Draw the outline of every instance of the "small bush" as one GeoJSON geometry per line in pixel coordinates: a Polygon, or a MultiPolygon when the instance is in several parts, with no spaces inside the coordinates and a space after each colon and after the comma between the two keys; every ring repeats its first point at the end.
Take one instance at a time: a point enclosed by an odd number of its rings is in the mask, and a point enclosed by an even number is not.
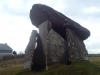
{"type": "Polygon", "coordinates": [[[21,55],[7,55],[3,56],[3,61],[5,61],[15,59],[24,58],[24,54],[19,54],[21,55]]]}

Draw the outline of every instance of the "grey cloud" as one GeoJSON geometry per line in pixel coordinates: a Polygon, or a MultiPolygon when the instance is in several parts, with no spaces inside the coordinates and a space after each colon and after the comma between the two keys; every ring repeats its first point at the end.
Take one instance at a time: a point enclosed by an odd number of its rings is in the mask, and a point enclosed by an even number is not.
{"type": "Polygon", "coordinates": [[[84,13],[83,9],[90,7],[94,7],[93,6],[100,8],[100,3],[99,5],[100,1],[100,0],[94,0],[96,1],[92,0],[87,0],[89,1],[85,0],[63,0],[63,1],[66,5],[67,7],[64,8],[63,12],[65,15],[74,19],[74,18],[78,18],[85,19],[85,20],[89,18],[99,18],[100,16],[100,14],[98,13],[92,13],[90,14],[91,13],[87,14],[89,13],[84,13]]]}
{"type": "MultiPolygon", "coordinates": [[[[29,15],[29,10],[27,9],[27,5],[26,2],[25,4],[23,0],[23,4],[21,6],[17,6],[17,8],[14,8],[14,5],[11,9],[9,6],[9,3],[8,2],[4,0],[5,2],[2,3],[3,10],[0,12],[3,13],[10,15],[20,16],[25,17],[28,13],[29,15]]],[[[0,2],[1,2],[1,1],[0,0],[0,2]]]]}
{"type": "Polygon", "coordinates": [[[87,44],[87,48],[90,49],[96,49],[100,48],[100,42],[92,42],[94,43],[89,44],[91,45],[87,44]]]}
{"type": "MultiPolygon", "coordinates": [[[[92,25],[93,23],[96,30],[96,24],[98,25],[100,22],[100,12],[88,13],[85,12],[84,9],[92,7],[95,7],[100,8],[100,0],[62,0],[64,7],[60,12],[65,14],[67,16],[75,21],[77,21],[79,19],[83,21],[83,22],[85,21],[87,22],[91,22],[92,25]]],[[[6,2],[10,0],[0,0],[0,4],[2,1],[2,5],[3,9],[0,13],[1,15],[1,13],[5,13],[9,15],[17,17],[15,16],[18,16],[28,18],[28,22],[29,20],[29,13],[32,6],[32,5],[36,3],[36,0],[20,0],[23,2],[21,6],[19,6],[16,8],[10,8],[8,2],[6,2]]],[[[87,47],[87,49],[96,49],[100,48],[100,42],[98,43],[99,42],[95,42],[93,41],[88,39],[86,42],[91,42],[90,43],[92,44],[88,44],[86,43],[87,47]]],[[[41,3],[44,4],[51,6],[52,7],[53,7],[58,4],[57,0],[47,0],[49,4],[47,4],[44,2],[41,3]]],[[[17,23],[15,22],[12,20],[7,23],[12,24],[17,23]]],[[[97,33],[97,31],[95,30],[91,32],[97,33]]],[[[94,40],[95,40],[94,36],[93,39],[94,40]]],[[[97,37],[99,36],[97,35],[96,35],[97,37]]],[[[59,6],[61,6],[60,4],[59,6]]]]}

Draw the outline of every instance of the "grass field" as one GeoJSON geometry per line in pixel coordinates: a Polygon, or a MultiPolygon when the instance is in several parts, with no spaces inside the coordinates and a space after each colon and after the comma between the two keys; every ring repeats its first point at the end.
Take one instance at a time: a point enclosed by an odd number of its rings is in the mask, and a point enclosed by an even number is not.
{"type": "Polygon", "coordinates": [[[23,69],[22,65],[17,65],[15,66],[3,68],[0,68],[0,75],[13,75],[15,72],[23,69]]]}
{"type": "Polygon", "coordinates": [[[91,63],[92,63],[100,67],[100,57],[90,57],[89,59],[91,63]]]}
{"type": "Polygon", "coordinates": [[[9,67],[17,65],[22,65],[24,63],[24,59],[22,58],[18,58],[20,59],[16,59],[5,61],[0,62],[0,68],[9,67]]]}
{"type": "Polygon", "coordinates": [[[57,64],[50,66],[50,70],[46,71],[39,71],[41,72],[35,71],[31,72],[27,70],[23,70],[23,64],[18,65],[17,63],[15,66],[11,66],[0,68],[0,75],[100,75],[100,68],[99,69],[100,66],[100,57],[90,57],[89,60],[91,62],[85,61],[78,61],[74,63],[72,63],[72,64],[68,66],[68,65],[57,64]],[[99,67],[97,67],[98,65],[99,67]],[[57,68],[54,68],[55,67],[57,68]]]}

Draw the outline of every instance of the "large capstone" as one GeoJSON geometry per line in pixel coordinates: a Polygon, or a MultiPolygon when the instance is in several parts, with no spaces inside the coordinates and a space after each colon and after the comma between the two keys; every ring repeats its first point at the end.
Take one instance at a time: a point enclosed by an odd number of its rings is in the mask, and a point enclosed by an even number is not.
{"type": "Polygon", "coordinates": [[[51,31],[50,29],[50,31],[47,38],[47,50],[46,48],[47,52],[47,66],[55,63],[60,63],[67,64],[68,59],[67,58],[67,48],[66,41],[57,33],[52,29],[51,31]]]}
{"type": "Polygon", "coordinates": [[[52,27],[58,34],[59,32],[59,36],[60,34],[65,40],[66,36],[66,32],[65,34],[66,31],[66,28],[70,28],[71,29],[77,34],[78,34],[79,38],[80,36],[82,40],[83,40],[87,39],[90,35],[90,31],[87,29],[83,27],[79,24],[67,17],[61,13],[48,6],[40,4],[34,4],[31,10],[30,11],[30,17],[32,24],[36,26],[37,27],[39,27],[39,25],[47,20],[48,20],[52,23],[52,27]]]}
{"type": "Polygon", "coordinates": [[[33,56],[35,48],[36,41],[37,31],[35,30],[33,30],[31,34],[30,39],[25,51],[25,56],[24,61],[25,59],[24,64],[24,69],[27,69],[32,70],[33,60],[33,56]]]}
{"type": "Polygon", "coordinates": [[[69,62],[73,62],[77,60],[88,60],[88,54],[83,41],[82,40],[74,31],[70,29],[66,29],[66,36],[68,44],[68,52],[69,62]]]}

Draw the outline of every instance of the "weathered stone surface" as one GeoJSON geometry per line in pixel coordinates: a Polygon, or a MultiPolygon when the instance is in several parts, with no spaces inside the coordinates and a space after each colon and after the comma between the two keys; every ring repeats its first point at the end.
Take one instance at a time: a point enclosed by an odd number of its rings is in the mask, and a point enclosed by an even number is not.
{"type": "Polygon", "coordinates": [[[52,29],[51,31],[50,29],[50,31],[47,38],[47,66],[53,64],[54,63],[58,63],[59,62],[65,64],[67,64],[68,59],[67,58],[67,48],[66,41],[57,33],[52,29]]]}
{"type": "MultiPolygon", "coordinates": [[[[39,35],[42,45],[45,57],[46,57],[45,59],[46,59],[45,63],[47,66],[47,56],[46,56],[47,52],[46,51],[47,43],[46,42],[47,36],[49,32],[52,28],[51,22],[47,20],[47,21],[44,22],[40,25],[39,25],[38,29],[39,27],[39,35]]],[[[46,69],[47,69],[47,68],[46,67],[46,69]]]]}
{"type": "Polygon", "coordinates": [[[51,22],[47,20],[47,21],[44,22],[40,25],[39,25],[38,29],[39,27],[39,32],[40,40],[41,40],[44,52],[46,51],[46,42],[47,36],[52,27],[51,22]]]}
{"type": "Polygon", "coordinates": [[[35,30],[33,30],[31,34],[30,39],[25,51],[25,56],[24,61],[25,59],[24,64],[24,69],[27,69],[32,70],[33,60],[33,55],[35,48],[36,41],[37,31],[35,30]]]}
{"type": "Polygon", "coordinates": [[[66,34],[68,45],[68,54],[69,62],[73,62],[77,60],[88,60],[88,54],[86,49],[84,43],[78,35],[77,37],[77,35],[73,30],[67,29],[66,30],[66,34]]]}
{"type": "Polygon", "coordinates": [[[41,69],[46,68],[46,58],[43,50],[42,43],[40,39],[39,35],[37,35],[37,46],[34,52],[33,57],[33,61],[32,70],[37,70],[41,69]]]}
{"type": "Polygon", "coordinates": [[[33,24],[34,25],[37,27],[42,23],[47,20],[49,20],[52,24],[52,28],[58,33],[65,39],[66,38],[65,33],[66,35],[65,31],[66,33],[66,28],[69,28],[75,31],[81,38],[83,40],[87,39],[90,35],[90,31],[87,29],[83,27],[79,24],[70,19],[64,15],[62,13],[58,12],[50,7],[45,5],[40,4],[36,4],[34,5],[33,5],[32,9],[30,11],[30,17],[31,21],[33,24]]]}

